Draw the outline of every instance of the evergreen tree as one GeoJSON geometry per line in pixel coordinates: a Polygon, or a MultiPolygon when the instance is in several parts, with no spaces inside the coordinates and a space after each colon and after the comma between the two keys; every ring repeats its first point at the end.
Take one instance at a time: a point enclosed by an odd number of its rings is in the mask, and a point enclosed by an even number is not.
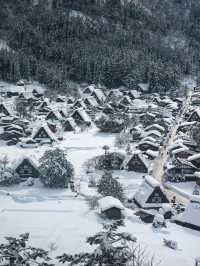
{"type": "Polygon", "coordinates": [[[41,174],[41,180],[45,186],[52,188],[61,188],[68,187],[68,185],[72,180],[74,176],[74,170],[73,166],[66,158],[65,154],[61,149],[57,148],[53,150],[46,150],[44,154],[40,160],[40,167],[39,167],[41,174]]]}
{"type": "Polygon", "coordinates": [[[106,171],[101,178],[98,185],[98,193],[102,194],[104,196],[111,196],[117,198],[121,201],[123,202],[124,200],[124,194],[123,189],[121,185],[117,180],[112,177],[112,173],[108,171],[106,171]]]}
{"type": "Polygon", "coordinates": [[[48,255],[48,252],[42,249],[33,247],[28,245],[29,234],[27,233],[19,236],[19,238],[11,237],[7,237],[5,238],[7,242],[7,243],[0,244],[0,259],[1,265],[10,266],[54,266],[54,264],[49,262],[52,261],[48,255]]]}
{"type": "MultiPolygon", "coordinates": [[[[136,238],[132,237],[129,233],[118,232],[118,227],[123,225],[121,220],[110,225],[104,225],[103,231],[98,233],[93,236],[87,238],[87,243],[93,246],[93,245],[97,246],[92,253],[83,253],[72,255],[64,254],[58,257],[59,262],[63,263],[67,262],[71,265],[96,266],[119,266],[134,265],[137,260],[136,255],[132,249],[131,250],[131,246],[136,242],[136,238]]],[[[139,266],[143,266],[145,264],[136,264],[139,266]]]]}

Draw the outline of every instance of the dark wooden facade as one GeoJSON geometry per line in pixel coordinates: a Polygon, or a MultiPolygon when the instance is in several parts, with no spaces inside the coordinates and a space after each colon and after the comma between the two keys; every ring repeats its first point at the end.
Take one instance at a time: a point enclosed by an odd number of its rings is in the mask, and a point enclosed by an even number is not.
{"type": "Polygon", "coordinates": [[[30,177],[34,178],[38,178],[40,175],[38,170],[29,160],[25,158],[25,160],[24,158],[20,164],[19,164],[15,170],[16,172],[20,177],[20,178],[25,179],[29,178],[30,177]]]}

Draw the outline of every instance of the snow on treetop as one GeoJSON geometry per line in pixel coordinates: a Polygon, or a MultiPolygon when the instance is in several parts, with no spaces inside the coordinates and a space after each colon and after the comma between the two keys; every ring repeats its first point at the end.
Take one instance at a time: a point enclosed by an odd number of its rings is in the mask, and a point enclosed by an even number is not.
{"type": "Polygon", "coordinates": [[[117,199],[111,196],[107,196],[103,198],[98,201],[99,205],[99,207],[103,212],[109,209],[114,207],[119,209],[124,210],[124,207],[120,200],[117,199]]]}

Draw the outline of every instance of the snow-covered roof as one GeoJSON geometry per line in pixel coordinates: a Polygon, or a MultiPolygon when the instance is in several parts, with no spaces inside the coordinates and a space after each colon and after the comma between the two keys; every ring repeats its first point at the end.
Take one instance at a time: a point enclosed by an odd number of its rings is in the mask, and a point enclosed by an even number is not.
{"type": "Polygon", "coordinates": [[[200,171],[199,173],[198,171],[194,173],[194,176],[198,178],[200,178],[200,171]]]}
{"type": "Polygon", "coordinates": [[[159,153],[159,151],[154,151],[149,149],[144,153],[146,154],[153,157],[154,158],[158,157],[159,153]]]}
{"type": "Polygon", "coordinates": [[[199,226],[200,228],[200,196],[196,196],[192,195],[190,199],[190,201],[185,210],[180,216],[176,217],[176,220],[179,221],[193,225],[199,226]]]}
{"type": "Polygon", "coordinates": [[[189,157],[188,156],[188,161],[193,161],[199,159],[200,159],[200,153],[198,153],[193,155],[189,157]]]}
{"type": "Polygon", "coordinates": [[[119,210],[123,210],[125,209],[123,205],[120,200],[115,198],[111,196],[107,196],[103,198],[98,201],[100,210],[102,211],[100,212],[103,212],[107,210],[115,207],[116,208],[121,209],[119,210]]]}
{"type": "Polygon", "coordinates": [[[137,90],[130,90],[128,93],[135,98],[139,98],[141,96],[141,92],[140,92],[137,90]]]}
{"type": "Polygon", "coordinates": [[[149,89],[149,84],[147,83],[139,83],[138,86],[143,92],[147,92],[149,89]]]}
{"type": "Polygon", "coordinates": [[[96,96],[98,100],[103,101],[104,101],[106,97],[101,89],[95,89],[92,94],[93,97],[95,95],[96,96]]]}
{"type": "Polygon", "coordinates": [[[58,120],[62,120],[62,118],[61,113],[57,110],[52,110],[47,114],[46,119],[51,119],[49,117],[52,113],[58,120]]]}
{"type": "Polygon", "coordinates": [[[161,135],[160,131],[154,130],[151,130],[144,132],[143,136],[146,137],[153,134],[154,135],[158,137],[162,137],[162,133],[161,135]]]}
{"type": "Polygon", "coordinates": [[[138,156],[141,161],[145,166],[148,170],[149,166],[149,161],[147,161],[145,157],[143,155],[140,150],[135,150],[134,153],[126,157],[123,163],[123,166],[125,166],[131,161],[134,156],[138,156]]]}
{"type": "Polygon", "coordinates": [[[56,141],[56,137],[55,136],[48,126],[47,124],[43,124],[39,126],[37,126],[39,127],[35,129],[37,130],[34,130],[32,134],[32,138],[34,139],[39,131],[39,130],[43,128],[45,132],[46,132],[50,139],[56,141]]]}
{"type": "Polygon", "coordinates": [[[145,141],[141,140],[138,144],[141,145],[143,144],[147,144],[157,148],[159,148],[159,144],[149,141],[145,141]]]}
{"type": "Polygon", "coordinates": [[[39,165],[39,163],[32,157],[22,156],[22,157],[15,161],[13,166],[12,166],[15,171],[24,160],[28,160],[33,167],[37,169],[39,165]]]}
{"type": "Polygon", "coordinates": [[[159,182],[152,177],[150,176],[146,176],[145,179],[142,184],[137,191],[134,196],[134,198],[139,205],[144,208],[152,207],[153,208],[158,208],[162,207],[163,203],[147,203],[148,200],[150,196],[153,192],[156,187],[160,187],[160,186],[159,182]]]}
{"type": "Polygon", "coordinates": [[[165,130],[166,129],[158,124],[153,124],[148,126],[143,130],[147,131],[152,130],[150,129],[155,128],[159,131],[160,131],[164,132],[165,130]]]}
{"type": "Polygon", "coordinates": [[[173,153],[174,155],[185,151],[189,151],[189,148],[187,147],[180,147],[182,148],[175,149],[172,151],[172,155],[173,153]]]}
{"type": "Polygon", "coordinates": [[[76,112],[80,115],[83,120],[83,121],[87,122],[91,122],[91,120],[89,116],[86,112],[85,110],[78,108],[80,109],[76,109],[72,114],[72,118],[73,116],[76,112]]]}
{"type": "Polygon", "coordinates": [[[89,105],[94,107],[98,105],[98,104],[94,96],[88,96],[90,97],[86,97],[84,100],[85,105],[88,100],[89,105]]]}

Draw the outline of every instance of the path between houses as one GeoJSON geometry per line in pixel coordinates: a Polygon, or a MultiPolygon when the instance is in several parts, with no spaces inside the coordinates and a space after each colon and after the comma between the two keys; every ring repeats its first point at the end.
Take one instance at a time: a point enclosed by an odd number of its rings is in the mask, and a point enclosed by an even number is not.
{"type": "Polygon", "coordinates": [[[192,91],[193,90],[189,90],[184,102],[183,103],[183,107],[182,111],[178,113],[169,133],[167,135],[163,146],[160,151],[158,159],[155,161],[153,169],[153,177],[163,185],[165,192],[169,199],[172,199],[175,195],[177,203],[187,204],[189,200],[189,199],[180,194],[176,191],[176,192],[172,190],[165,185],[164,178],[164,167],[166,164],[168,156],[168,150],[169,146],[173,143],[177,134],[177,131],[191,103],[192,91]]]}

